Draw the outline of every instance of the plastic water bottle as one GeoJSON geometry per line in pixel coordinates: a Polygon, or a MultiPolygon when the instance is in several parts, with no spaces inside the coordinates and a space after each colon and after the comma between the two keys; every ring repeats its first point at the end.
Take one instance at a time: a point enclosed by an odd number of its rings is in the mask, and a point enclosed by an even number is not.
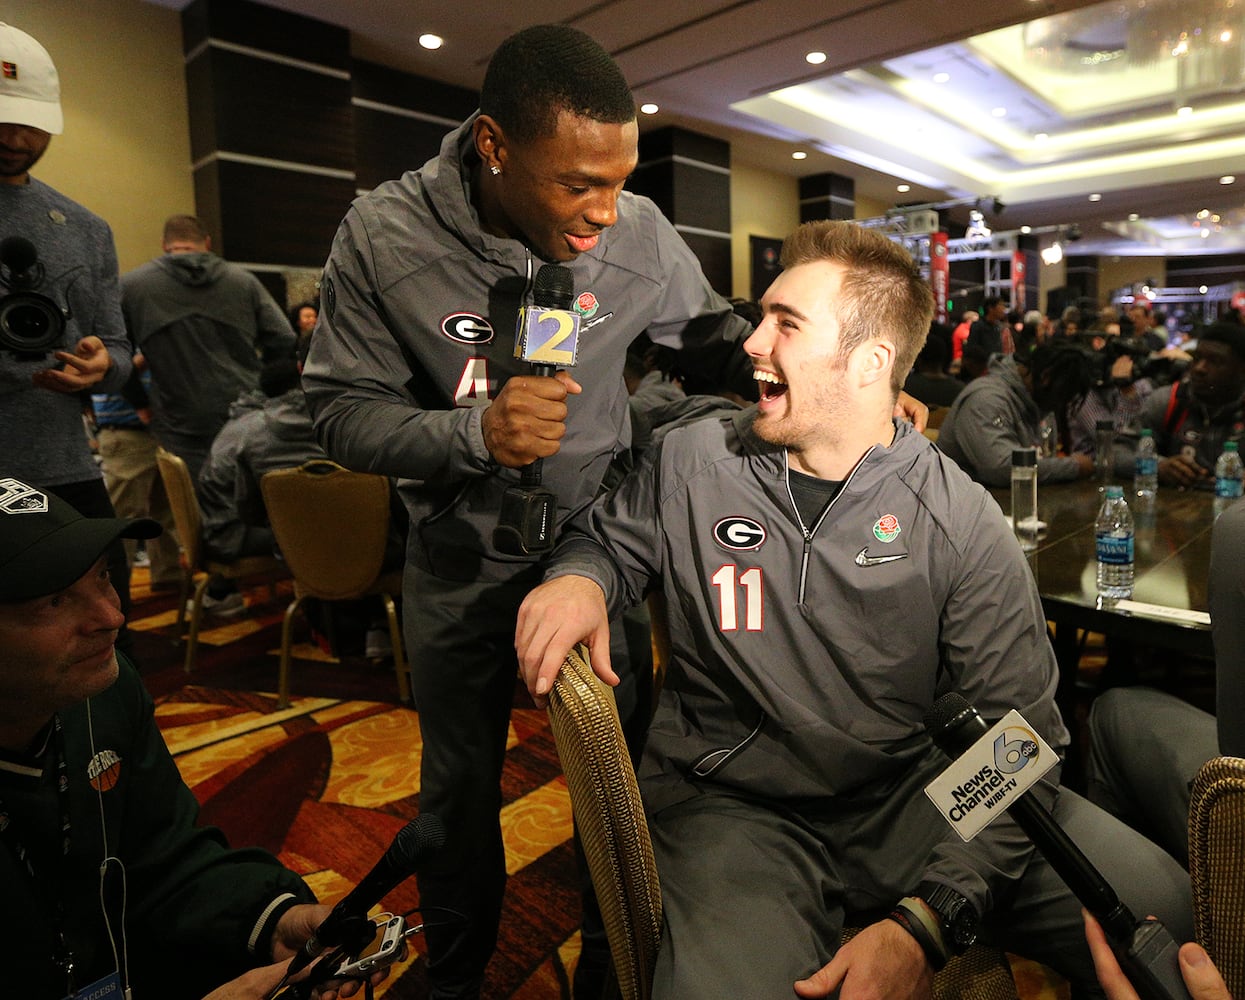
{"type": "Polygon", "coordinates": [[[1112,478],[1114,470],[1114,454],[1115,428],[1112,419],[1097,420],[1095,431],[1095,470],[1101,491],[1112,478]]]}
{"type": "Polygon", "coordinates": [[[1014,532],[1024,551],[1031,551],[1037,548],[1039,523],[1037,513],[1037,454],[1035,448],[1013,449],[1011,475],[1011,501],[1014,532]]]}
{"type": "Polygon", "coordinates": [[[1135,455],[1135,471],[1134,486],[1135,494],[1139,500],[1149,501],[1154,498],[1158,485],[1157,469],[1158,465],[1156,446],[1151,428],[1141,429],[1135,455]]]}
{"type": "Polygon", "coordinates": [[[1128,598],[1132,595],[1134,580],[1134,528],[1132,516],[1123,495],[1123,487],[1109,484],[1105,490],[1105,498],[1096,521],[1097,589],[1100,597],[1112,599],[1128,598]]]}
{"type": "Polygon", "coordinates": [[[1217,518],[1225,508],[1242,496],[1244,471],[1237,443],[1233,441],[1226,441],[1216,463],[1215,472],[1215,489],[1214,513],[1217,518]]]}

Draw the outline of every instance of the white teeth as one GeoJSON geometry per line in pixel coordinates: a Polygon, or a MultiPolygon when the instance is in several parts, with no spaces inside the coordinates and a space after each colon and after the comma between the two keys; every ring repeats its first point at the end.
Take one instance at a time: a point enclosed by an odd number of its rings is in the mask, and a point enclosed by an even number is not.
{"type": "Polygon", "coordinates": [[[785,385],[786,383],[780,379],[773,373],[760,370],[754,370],[753,377],[755,381],[764,382],[779,385],[785,385]]]}

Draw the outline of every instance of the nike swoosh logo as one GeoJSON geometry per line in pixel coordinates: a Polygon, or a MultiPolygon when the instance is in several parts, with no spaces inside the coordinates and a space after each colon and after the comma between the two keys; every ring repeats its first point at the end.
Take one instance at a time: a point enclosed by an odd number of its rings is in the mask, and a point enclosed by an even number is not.
{"type": "Polygon", "coordinates": [[[854,561],[857,566],[864,567],[868,567],[880,565],[907,558],[908,554],[906,552],[893,554],[882,556],[869,556],[867,546],[859,551],[857,554],[854,561]]]}

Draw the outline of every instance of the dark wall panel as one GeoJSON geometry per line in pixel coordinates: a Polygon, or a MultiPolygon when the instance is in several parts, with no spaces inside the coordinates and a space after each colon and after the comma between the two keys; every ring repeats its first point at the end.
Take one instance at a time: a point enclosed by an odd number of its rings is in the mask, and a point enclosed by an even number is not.
{"type": "Polygon", "coordinates": [[[210,37],[317,64],[345,70],[349,68],[349,33],[346,29],[300,15],[293,14],[246,0],[196,0],[182,12],[183,51],[192,52],[210,37]]]}
{"type": "Polygon", "coordinates": [[[357,98],[435,115],[457,122],[468,118],[478,108],[478,94],[472,90],[447,84],[364,61],[358,60],[352,64],[353,95],[357,98]]]}
{"type": "Polygon", "coordinates": [[[187,78],[197,127],[192,127],[192,157],[194,161],[219,150],[350,171],[354,164],[354,139],[349,80],[212,47],[201,51],[187,66],[187,78]],[[210,107],[209,123],[202,122],[203,112],[210,107]]]}
{"type": "Polygon", "coordinates": [[[639,149],[640,161],[645,163],[675,157],[681,157],[724,168],[730,168],[730,147],[728,142],[675,126],[668,126],[643,133],[639,138],[639,149]]]}
{"type": "Polygon", "coordinates": [[[678,223],[725,233],[729,233],[731,228],[730,209],[730,178],[728,174],[704,169],[695,165],[676,161],[673,166],[674,202],[678,223]]]}
{"type": "Polygon", "coordinates": [[[719,294],[729,297],[732,293],[732,264],[730,240],[689,233],[680,233],[699,261],[703,271],[710,284],[719,294]]]}
{"type": "Polygon", "coordinates": [[[323,266],[334,235],[355,193],[352,181],[232,162],[221,160],[205,166],[196,172],[196,192],[201,217],[208,219],[212,208],[199,199],[200,193],[218,192],[218,216],[221,245],[216,248],[225,258],[242,262],[311,267],[323,266]]]}
{"type": "Polygon", "coordinates": [[[406,171],[417,168],[438,154],[442,140],[450,129],[446,125],[355,106],[356,182],[359,189],[368,190],[387,180],[399,177],[406,171]]]}

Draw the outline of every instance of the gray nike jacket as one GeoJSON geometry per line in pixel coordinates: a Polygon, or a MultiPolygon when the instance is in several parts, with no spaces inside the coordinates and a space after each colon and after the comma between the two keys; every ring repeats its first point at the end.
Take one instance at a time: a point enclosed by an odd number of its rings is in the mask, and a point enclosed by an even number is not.
{"type": "MultiPolygon", "coordinates": [[[[751,408],[729,417],[709,418],[670,431],[625,480],[565,533],[546,575],[582,574],[603,586],[611,616],[660,585],[669,607],[673,657],[647,742],[641,774],[649,810],[703,782],[807,815],[842,815],[864,802],[866,814],[904,809],[911,803],[892,801],[914,770],[946,765],[924,730],[923,717],[940,695],[956,690],[992,722],[1016,708],[1053,748],[1066,747],[1069,737],[1053,699],[1058,671],[1033,577],[996,501],[908,424],[897,420],[894,443],[866,452],[815,525],[803,526],[789,492],[785,451],[753,436],[751,408]]],[[[955,886],[985,913],[995,895],[1022,872],[1033,847],[1005,817],[965,845],[951,831],[925,864],[923,877],[955,886]]],[[[1029,792],[1050,805],[1058,782],[1058,767],[1029,792]]]]}

